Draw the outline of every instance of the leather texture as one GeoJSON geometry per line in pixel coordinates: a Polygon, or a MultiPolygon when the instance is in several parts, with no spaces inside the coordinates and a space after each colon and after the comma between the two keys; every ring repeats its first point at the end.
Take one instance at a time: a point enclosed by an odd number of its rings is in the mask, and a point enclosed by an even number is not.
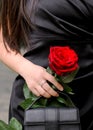
{"type": "Polygon", "coordinates": [[[30,109],[25,111],[24,129],[25,130],[52,130],[50,129],[57,130],[80,130],[80,121],[79,112],[77,108],[38,108],[34,109],[30,109]]]}

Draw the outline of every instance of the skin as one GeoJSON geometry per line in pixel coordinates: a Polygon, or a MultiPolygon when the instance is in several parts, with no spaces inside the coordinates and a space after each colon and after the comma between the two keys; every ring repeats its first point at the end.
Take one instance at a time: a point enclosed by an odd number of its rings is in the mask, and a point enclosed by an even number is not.
{"type": "Polygon", "coordinates": [[[54,77],[47,72],[45,71],[47,70],[42,67],[34,64],[25,58],[23,57],[21,53],[16,53],[16,52],[12,50],[8,47],[9,51],[9,53],[6,49],[3,42],[2,32],[2,28],[0,31],[0,60],[10,68],[14,71],[22,76],[25,80],[27,84],[29,89],[37,96],[41,96],[39,95],[46,97],[46,98],[50,98],[52,96],[59,96],[57,92],[52,89],[48,84],[46,81],[41,87],[40,83],[46,80],[50,82],[55,85],[58,90],[62,91],[63,89],[63,88],[54,78],[54,77]],[[37,72],[37,74],[34,73],[37,72]],[[25,70],[27,71],[24,71],[25,70]]]}

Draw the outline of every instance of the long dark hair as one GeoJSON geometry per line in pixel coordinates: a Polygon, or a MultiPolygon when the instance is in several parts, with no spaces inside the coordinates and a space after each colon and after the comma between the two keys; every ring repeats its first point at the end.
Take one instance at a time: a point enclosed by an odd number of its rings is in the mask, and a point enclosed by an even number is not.
{"type": "Polygon", "coordinates": [[[20,50],[20,48],[21,44],[25,46],[27,46],[29,44],[28,41],[28,37],[27,33],[30,29],[30,32],[33,27],[34,27],[32,23],[31,22],[30,16],[31,16],[33,8],[37,0],[29,0],[29,1],[31,4],[31,12],[30,10],[29,15],[27,14],[26,10],[27,6],[26,8],[26,2],[27,4],[28,0],[2,0],[1,7],[1,24],[3,36],[5,46],[7,49],[7,44],[12,50],[16,50],[18,53],[20,50]]]}

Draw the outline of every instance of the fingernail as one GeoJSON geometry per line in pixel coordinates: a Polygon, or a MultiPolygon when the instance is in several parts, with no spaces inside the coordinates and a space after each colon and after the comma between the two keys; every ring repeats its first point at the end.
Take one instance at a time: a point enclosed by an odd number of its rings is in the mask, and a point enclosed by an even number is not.
{"type": "Polygon", "coordinates": [[[63,91],[63,87],[62,88],[61,86],[60,91],[63,91]]]}
{"type": "Polygon", "coordinates": [[[59,96],[58,92],[56,96],[58,97],[59,96]]]}

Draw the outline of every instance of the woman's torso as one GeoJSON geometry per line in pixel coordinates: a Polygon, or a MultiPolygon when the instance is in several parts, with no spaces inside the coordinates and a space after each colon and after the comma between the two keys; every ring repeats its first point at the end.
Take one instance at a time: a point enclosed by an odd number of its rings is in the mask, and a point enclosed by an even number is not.
{"type": "MultiPolygon", "coordinates": [[[[92,27],[93,19],[93,9],[92,11],[93,6],[93,2],[85,0],[81,1],[81,0],[55,0],[39,0],[34,15],[31,19],[32,23],[37,27],[30,33],[29,34],[29,42],[31,46],[30,47],[28,50],[28,53],[25,54],[31,61],[42,66],[47,67],[48,65],[48,58],[49,50],[50,46],[64,46],[68,45],[75,49],[78,54],[79,58],[79,63],[81,71],[80,76],[81,74],[83,75],[90,72],[93,73],[92,67],[93,65],[93,25],[92,27]]],[[[27,5],[28,9],[27,12],[28,10],[29,13],[30,7],[29,1],[27,5]]]]}
{"type": "MultiPolygon", "coordinates": [[[[35,25],[36,29],[34,29],[30,32],[28,33],[30,46],[24,56],[25,57],[34,63],[38,65],[40,65],[46,68],[48,65],[48,57],[50,46],[65,46],[67,45],[72,47],[77,53],[79,57],[79,64],[80,68],[78,73],[75,79],[71,85],[72,86],[75,93],[72,98],[76,105],[76,106],[80,108],[80,113],[83,130],[88,130],[93,129],[93,85],[89,85],[92,84],[93,74],[93,25],[92,27],[93,19],[93,1],[91,0],[39,0],[38,4],[37,4],[35,13],[34,14],[31,18],[32,23],[35,25]]],[[[24,83],[22,77],[18,76],[15,81],[14,83],[11,101],[11,106],[12,106],[14,110],[14,114],[15,114],[15,110],[17,107],[20,101],[23,100],[23,96],[22,91],[23,93],[23,87],[22,87],[24,83]],[[16,101],[16,105],[15,103],[14,101],[16,101]]],[[[30,1],[32,1],[33,0],[28,0],[27,7],[27,13],[29,13],[31,6],[30,1]]]]}

